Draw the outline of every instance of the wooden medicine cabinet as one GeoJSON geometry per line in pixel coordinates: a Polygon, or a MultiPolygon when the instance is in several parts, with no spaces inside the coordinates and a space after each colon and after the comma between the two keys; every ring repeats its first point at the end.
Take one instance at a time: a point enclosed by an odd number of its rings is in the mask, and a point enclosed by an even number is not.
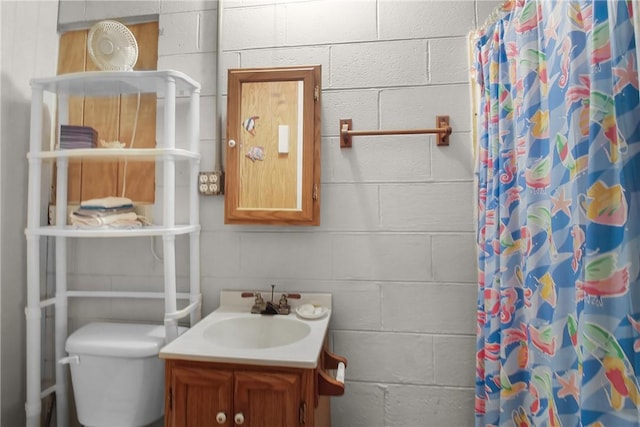
{"type": "Polygon", "coordinates": [[[321,66],[310,66],[274,68],[229,69],[228,74],[227,136],[225,187],[225,224],[320,225],[320,98],[321,66]]]}

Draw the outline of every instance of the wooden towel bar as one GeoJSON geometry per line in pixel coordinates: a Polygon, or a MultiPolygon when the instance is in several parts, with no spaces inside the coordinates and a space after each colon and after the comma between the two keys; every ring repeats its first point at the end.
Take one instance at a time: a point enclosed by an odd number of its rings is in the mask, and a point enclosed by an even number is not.
{"type": "Polygon", "coordinates": [[[449,116],[444,115],[442,116],[436,116],[436,128],[430,129],[387,130],[374,130],[358,131],[352,130],[352,119],[340,119],[340,135],[341,139],[340,144],[340,148],[348,148],[352,147],[352,136],[392,135],[421,134],[438,134],[439,136],[437,143],[438,146],[449,146],[449,137],[453,130],[449,124],[449,116]]]}

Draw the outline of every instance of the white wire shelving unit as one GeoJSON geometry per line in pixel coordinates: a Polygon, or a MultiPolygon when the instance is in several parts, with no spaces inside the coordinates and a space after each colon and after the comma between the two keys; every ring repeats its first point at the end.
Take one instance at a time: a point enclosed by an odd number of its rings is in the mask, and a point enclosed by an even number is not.
{"type": "Polygon", "coordinates": [[[69,426],[68,402],[67,365],[56,363],[54,385],[42,391],[41,381],[42,333],[41,324],[42,310],[47,307],[55,307],[54,341],[56,362],[66,356],[64,348],[68,332],[68,301],[69,297],[156,298],[164,299],[164,322],[167,343],[178,336],[178,320],[188,316],[191,326],[201,319],[200,269],[200,232],[197,184],[200,159],[199,144],[200,84],[183,73],[172,70],[153,71],[99,72],[74,73],[46,78],[32,79],[31,116],[28,162],[28,207],[26,235],[27,245],[27,283],[26,330],[27,356],[26,367],[27,393],[25,406],[27,427],[39,427],[42,408],[41,400],[55,391],[57,426],[69,426]],[[161,223],[134,229],[81,229],[67,225],[67,175],[69,163],[76,160],[91,161],[129,160],[136,161],[153,161],[162,166],[161,223]],[[46,101],[53,97],[59,125],[69,123],[69,97],[94,97],[140,93],[155,93],[163,102],[162,122],[163,136],[156,148],[140,149],[83,149],[61,150],[55,148],[43,149],[44,112],[46,101]],[[137,237],[160,236],[163,242],[164,292],[73,291],[67,289],[67,239],[137,237]],[[40,297],[41,282],[45,275],[41,274],[41,246],[43,237],[52,237],[55,241],[55,296],[47,300],[40,297]],[[189,223],[176,224],[176,162],[187,162],[189,169],[189,223]],[[176,236],[187,235],[189,240],[189,293],[178,293],[176,289],[176,236]],[[56,208],[54,225],[43,224],[46,210],[43,194],[48,194],[48,188],[43,188],[43,167],[47,162],[56,163],[56,208]],[[178,96],[188,98],[184,136],[186,149],[176,147],[176,100],[178,96]],[[177,299],[189,299],[187,306],[178,310],[177,299]]]}

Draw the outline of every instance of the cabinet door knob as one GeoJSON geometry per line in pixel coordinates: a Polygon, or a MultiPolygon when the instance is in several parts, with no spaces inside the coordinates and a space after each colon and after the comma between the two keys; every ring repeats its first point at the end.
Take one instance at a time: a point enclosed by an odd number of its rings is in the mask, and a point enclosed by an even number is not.
{"type": "Polygon", "coordinates": [[[243,424],[245,420],[244,416],[242,412],[238,412],[240,413],[236,413],[234,417],[234,420],[237,425],[241,425],[243,424]]]}
{"type": "Polygon", "coordinates": [[[232,148],[236,146],[236,141],[232,139],[231,138],[228,142],[228,146],[231,148],[232,148]]]}
{"type": "Polygon", "coordinates": [[[223,424],[226,422],[227,418],[225,413],[223,412],[218,412],[216,416],[216,420],[218,423],[219,424],[223,424]]]}

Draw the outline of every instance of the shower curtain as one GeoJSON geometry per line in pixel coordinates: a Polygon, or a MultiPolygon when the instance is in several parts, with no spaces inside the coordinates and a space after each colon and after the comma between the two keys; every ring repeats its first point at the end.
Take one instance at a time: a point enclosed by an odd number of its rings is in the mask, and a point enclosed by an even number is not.
{"type": "Polygon", "coordinates": [[[478,287],[475,426],[543,426],[638,427],[640,423],[640,115],[637,60],[632,1],[576,0],[512,0],[504,4],[495,18],[478,32],[474,45],[475,76],[479,89],[477,123],[478,287]]]}

